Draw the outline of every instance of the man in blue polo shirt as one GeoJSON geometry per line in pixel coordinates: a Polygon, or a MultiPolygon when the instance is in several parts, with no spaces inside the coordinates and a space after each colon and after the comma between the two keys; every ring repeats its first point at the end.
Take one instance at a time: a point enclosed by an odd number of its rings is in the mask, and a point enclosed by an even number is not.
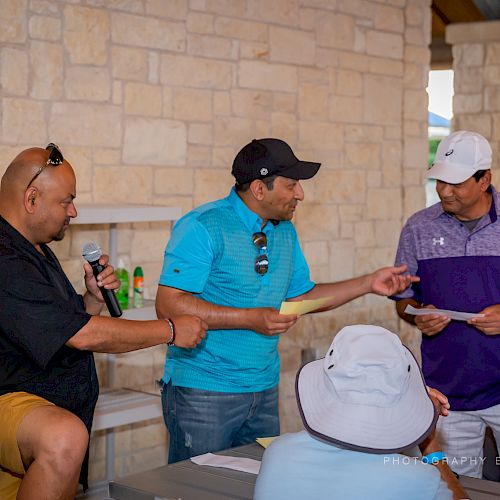
{"type": "Polygon", "coordinates": [[[334,308],[366,293],[389,295],[406,289],[413,278],[402,274],[407,266],[381,269],[371,274],[339,283],[315,285],[310,279],[308,266],[302,253],[294,227],[290,221],[304,194],[299,180],[313,178],[321,164],[298,160],[289,146],[279,139],[259,139],[247,144],[235,157],[232,172],[237,182],[228,197],[194,209],[177,222],[166,250],[156,301],[159,318],[189,312],[204,319],[209,324],[209,333],[198,349],[183,351],[174,347],[169,349],[164,372],[162,397],[165,421],[170,433],[169,463],[203,453],[216,451],[250,442],[259,436],[279,435],[278,401],[279,361],[277,347],[279,336],[296,323],[297,315],[279,315],[281,301],[333,297],[323,310],[334,308]]]}
{"type": "Polygon", "coordinates": [[[491,427],[500,444],[500,224],[497,217],[500,210],[500,196],[491,184],[491,148],[487,140],[476,132],[458,131],[445,138],[439,145],[435,161],[427,176],[438,181],[436,187],[441,202],[418,212],[409,219],[401,233],[396,262],[407,265],[410,273],[418,275],[422,281],[396,296],[398,315],[421,329],[423,370],[428,385],[436,388],[448,396],[452,412],[438,424],[444,449],[448,456],[451,467],[459,473],[475,477],[481,477],[483,463],[482,450],[486,425],[491,427]],[[412,316],[404,311],[408,304],[418,308],[425,307],[480,313],[484,315],[465,322],[452,320],[444,315],[432,314],[412,316]]]}

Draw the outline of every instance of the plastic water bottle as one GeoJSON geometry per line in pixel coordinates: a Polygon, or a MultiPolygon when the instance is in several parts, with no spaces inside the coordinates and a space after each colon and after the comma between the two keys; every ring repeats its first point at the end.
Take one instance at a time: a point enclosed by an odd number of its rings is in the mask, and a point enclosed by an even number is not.
{"type": "Polygon", "coordinates": [[[129,300],[129,274],[125,267],[122,259],[118,259],[118,266],[115,270],[116,275],[120,281],[120,286],[116,293],[117,298],[121,308],[126,309],[128,308],[129,300]]]}
{"type": "Polygon", "coordinates": [[[143,307],[144,303],[144,277],[142,268],[139,266],[137,266],[134,271],[133,275],[134,285],[134,307],[143,307]]]}

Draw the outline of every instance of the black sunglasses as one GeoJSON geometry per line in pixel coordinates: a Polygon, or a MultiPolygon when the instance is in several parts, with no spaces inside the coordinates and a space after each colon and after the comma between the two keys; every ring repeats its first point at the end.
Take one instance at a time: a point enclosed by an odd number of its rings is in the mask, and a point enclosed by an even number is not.
{"type": "Polygon", "coordinates": [[[64,158],[58,146],[53,143],[49,143],[45,149],[49,152],[49,156],[45,164],[42,165],[27,185],[26,189],[28,189],[34,181],[42,172],[49,165],[53,166],[57,166],[63,163],[64,158]]]}
{"type": "Polygon", "coordinates": [[[269,262],[267,252],[267,238],[264,232],[257,232],[252,235],[252,239],[254,244],[259,251],[259,255],[256,257],[255,262],[254,269],[259,275],[263,275],[267,273],[269,266],[269,262]]]}

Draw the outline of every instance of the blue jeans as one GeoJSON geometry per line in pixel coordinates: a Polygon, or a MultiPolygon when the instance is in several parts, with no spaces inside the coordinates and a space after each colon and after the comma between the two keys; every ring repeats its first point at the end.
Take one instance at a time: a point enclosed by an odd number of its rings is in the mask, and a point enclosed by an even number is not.
{"type": "Polygon", "coordinates": [[[169,455],[169,464],[201,454],[218,451],[253,442],[258,437],[279,436],[278,386],[261,392],[249,393],[233,393],[215,392],[176,386],[170,382],[162,387],[162,400],[164,420],[170,434],[169,455]]]}

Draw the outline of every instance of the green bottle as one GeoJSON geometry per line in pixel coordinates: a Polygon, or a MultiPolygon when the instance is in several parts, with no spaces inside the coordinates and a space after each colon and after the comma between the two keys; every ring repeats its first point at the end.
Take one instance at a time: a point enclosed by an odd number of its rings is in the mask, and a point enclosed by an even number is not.
{"type": "Polygon", "coordinates": [[[118,266],[115,270],[115,274],[120,281],[120,286],[116,293],[116,296],[120,306],[123,309],[127,309],[129,302],[129,275],[127,270],[125,269],[124,264],[122,259],[118,259],[118,266]]]}
{"type": "Polygon", "coordinates": [[[144,303],[144,277],[142,268],[138,265],[134,270],[133,276],[134,288],[134,307],[143,307],[144,303]]]}

